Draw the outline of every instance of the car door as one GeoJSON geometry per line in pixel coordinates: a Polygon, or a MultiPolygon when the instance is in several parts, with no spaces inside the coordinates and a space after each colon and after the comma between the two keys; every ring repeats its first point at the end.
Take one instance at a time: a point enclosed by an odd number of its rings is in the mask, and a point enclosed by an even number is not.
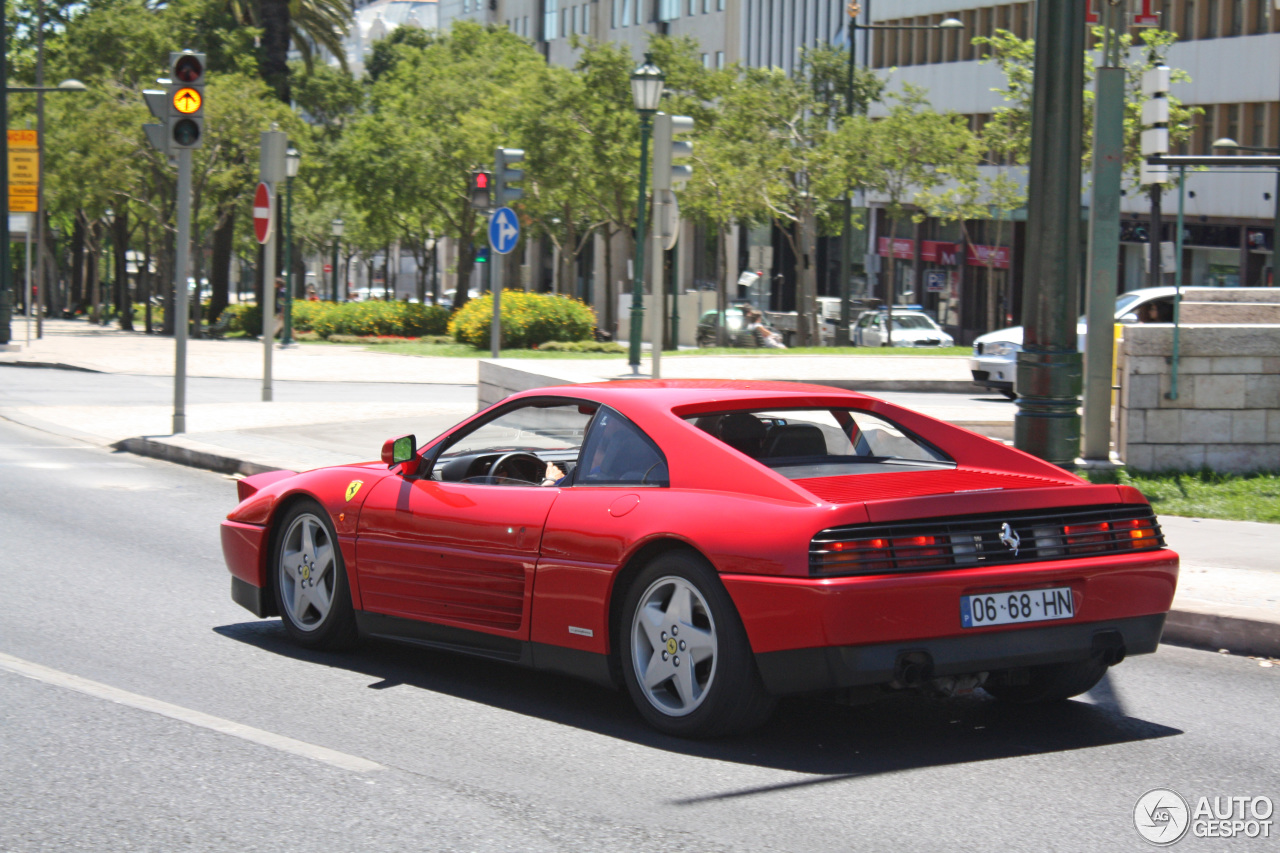
{"type": "MultiPolygon", "coordinates": [[[[437,623],[526,640],[533,578],[547,515],[561,491],[559,487],[492,477],[475,477],[457,481],[434,479],[430,476],[385,478],[377,484],[363,505],[356,551],[362,609],[376,613],[437,623]]],[[[473,433],[524,418],[526,422],[540,419],[544,424],[515,437],[491,455],[502,455],[512,447],[523,447],[556,459],[575,458],[594,408],[583,412],[577,403],[555,407],[520,406],[471,427],[473,433]]],[[[465,435],[451,440],[466,451],[465,435]]],[[[483,465],[484,451],[471,454],[483,465]]]]}

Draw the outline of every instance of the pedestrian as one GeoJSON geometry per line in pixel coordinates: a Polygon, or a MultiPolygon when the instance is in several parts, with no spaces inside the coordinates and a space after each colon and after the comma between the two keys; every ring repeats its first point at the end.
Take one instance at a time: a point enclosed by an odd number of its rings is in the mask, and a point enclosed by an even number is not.
{"type": "Polygon", "coordinates": [[[744,316],[747,322],[745,330],[752,335],[759,347],[786,349],[779,334],[768,328],[764,324],[761,312],[753,307],[748,307],[744,316]]]}

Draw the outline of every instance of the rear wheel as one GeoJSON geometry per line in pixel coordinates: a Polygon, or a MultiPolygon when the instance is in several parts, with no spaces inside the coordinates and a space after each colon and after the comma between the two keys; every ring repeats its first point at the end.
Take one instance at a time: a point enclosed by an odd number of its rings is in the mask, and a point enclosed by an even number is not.
{"type": "Polygon", "coordinates": [[[694,554],[670,551],[649,563],[632,584],[625,602],[619,641],[626,684],[635,705],[649,723],[664,733],[688,737],[710,737],[738,733],[757,727],[771,715],[776,701],[765,692],[744,630],[732,602],[713,569],[694,554]]]}
{"type": "Polygon", "coordinates": [[[1085,693],[1094,687],[1108,671],[1108,665],[1096,659],[1031,667],[1027,684],[997,684],[984,685],[984,690],[1000,700],[1024,704],[1060,701],[1085,693]]]}
{"type": "Polygon", "coordinates": [[[285,629],[294,641],[311,648],[338,649],[351,647],[357,638],[353,608],[342,556],[331,521],[324,509],[313,501],[305,501],[293,505],[280,520],[273,554],[274,592],[285,629]]]}

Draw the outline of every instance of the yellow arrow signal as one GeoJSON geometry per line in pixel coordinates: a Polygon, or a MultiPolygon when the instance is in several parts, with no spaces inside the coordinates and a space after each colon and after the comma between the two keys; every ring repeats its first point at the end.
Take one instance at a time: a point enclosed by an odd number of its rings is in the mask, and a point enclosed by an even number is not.
{"type": "Polygon", "coordinates": [[[189,114],[197,112],[202,107],[202,97],[199,91],[188,87],[179,89],[174,95],[172,102],[174,108],[179,112],[185,114],[189,114]]]}

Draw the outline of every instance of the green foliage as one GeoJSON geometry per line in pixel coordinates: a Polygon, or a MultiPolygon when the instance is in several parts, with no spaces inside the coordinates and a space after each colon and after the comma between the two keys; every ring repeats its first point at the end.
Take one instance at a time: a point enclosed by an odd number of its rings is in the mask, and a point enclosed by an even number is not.
{"type": "Polygon", "coordinates": [[[537,350],[545,352],[595,353],[625,354],[628,350],[624,346],[615,342],[605,341],[550,341],[538,345],[537,350]]]}
{"type": "Polygon", "coordinates": [[[1264,522],[1280,524],[1280,472],[1260,472],[1252,474],[1226,474],[1205,470],[1189,473],[1166,472],[1158,473],[1121,469],[1113,471],[1087,471],[1087,478],[1093,483],[1118,483],[1138,488],[1148,499],[1158,514],[1264,522]]]}
{"type": "MultiPolygon", "coordinates": [[[[576,299],[557,295],[505,290],[502,294],[502,333],[501,346],[514,348],[535,347],[551,341],[583,341],[591,338],[597,319],[592,309],[576,299]]],[[[458,342],[469,344],[478,348],[489,346],[493,307],[491,294],[471,300],[454,314],[448,325],[449,331],[458,342]]]]}
{"type": "MultiPolygon", "coordinates": [[[[446,331],[447,313],[442,307],[415,303],[370,301],[341,303],[295,300],[292,309],[292,327],[295,333],[314,333],[321,339],[333,339],[334,335],[356,336],[394,336],[402,338],[441,335],[446,331]]],[[[223,316],[230,315],[229,331],[259,336],[262,330],[261,309],[257,304],[242,303],[227,306],[223,316]]]]}

